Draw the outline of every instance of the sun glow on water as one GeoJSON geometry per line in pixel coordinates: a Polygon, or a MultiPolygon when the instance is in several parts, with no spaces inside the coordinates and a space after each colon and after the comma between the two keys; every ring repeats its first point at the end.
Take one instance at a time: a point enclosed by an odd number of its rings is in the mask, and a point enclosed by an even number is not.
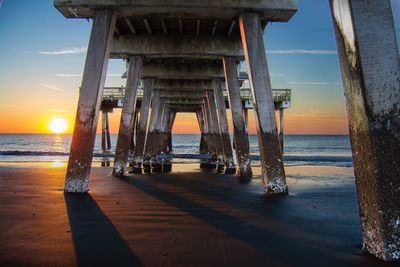
{"type": "Polygon", "coordinates": [[[49,130],[53,133],[63,133],[67,130],[68,126],[66,119],[60,118],[55,118],[51,120],[48,126],[49,130]]]}

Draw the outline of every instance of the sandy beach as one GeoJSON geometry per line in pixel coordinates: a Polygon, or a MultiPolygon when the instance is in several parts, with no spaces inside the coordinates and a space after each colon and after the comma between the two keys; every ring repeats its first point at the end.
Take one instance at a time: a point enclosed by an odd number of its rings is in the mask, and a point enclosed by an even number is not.
{"type": "Polygon", "coordinates": [[[259,167],[254,169],[256,176],[249,184],[239,184],[234,176],[201,172],[196,164],[175,164],[171,174],[131,175],[122,179],[112,177],[110,168],[93,167],[91,176],[89,193],[82,195],[63,194],[66,163],[1,163],[0,168],[0,266],[7,266],[379,266],[393,266],[362,252],[359,216],[352,168],[334,167],[286,167],[290,195],[282,197],[266,197],[263,193],[259,167]]]}

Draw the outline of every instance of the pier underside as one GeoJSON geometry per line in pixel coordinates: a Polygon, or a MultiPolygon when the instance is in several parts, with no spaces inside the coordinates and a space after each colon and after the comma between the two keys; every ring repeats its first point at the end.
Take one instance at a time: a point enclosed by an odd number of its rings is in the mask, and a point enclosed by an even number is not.
{"type": "MultiPolygon", "coordinates": [[[[241,181],[250,181],[252,176],[247,128],[247,111],[241,97],[238,64],[244,60],[247,66],[251,105],[254,111],[265,195],[286,195],[288,190],[282,156],[283,124],[278,129],[275,112],[277,108],[270,80],[264,42],[264,29],[269,22],[287,22],[297,10],[297,0],[262,0],[258,1],[214,0],[175,1],[141,0],[137,1],[121,0],[109,1],[97,0],[55,0],[55,7],[67,18],[92,18],[93,23],[80,92],[65,186],[65,192],[82,193],[88,192],[93,149],[109,57],[125,59],[128,65],[126,90],[124,97],[113,172],[114,176],[122,178],[128,174],[128,163],[135,174],[170,171],[170,162],[162,160],[157,155],[171,153],[170,138],[176,112],[195,112],[202,134],[200,151],[211,156],[212,161],[206,163],[221,172],[230,173],[234,170],[241,181]],[[233,122],[233,144],[237,161],[233,167],[231,148],[221,144],[231,144],[226,123],[226,103],[222,92],[226,89],[233,122]],[[138,88],[141,79],[145,81],[142,104],[138,110],[138,88]],[[138,132],[139,143],[133,143],[138,132]],[[130,153],[134,160],[128,162],[130,153]]],[[[346,100],[358,194],[363,237],[363,249],[384,260],[392,261],[400,259],[400,186],[399,181],[400,119],[400,85],[399,81],[400,63],[390,1],[331,0],[331,9],[346,100]]],[[[276,241],[274,250],[281,248],[287,237],[280,236],[276,241]]],[[[283,122],[283,108],[279,108],[280,118],[283,122]]]]}

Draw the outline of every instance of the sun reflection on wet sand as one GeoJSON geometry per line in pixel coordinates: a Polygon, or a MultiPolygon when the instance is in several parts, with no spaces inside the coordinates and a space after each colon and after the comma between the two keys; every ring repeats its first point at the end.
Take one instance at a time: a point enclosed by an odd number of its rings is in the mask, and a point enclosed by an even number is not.
{"type": "Polygon", "coordinates": [[[61,168],[66,166],[66,162],[64,161],[52,161],[54,162],[50,162],[50,166],[56,168],[61,168]]]}

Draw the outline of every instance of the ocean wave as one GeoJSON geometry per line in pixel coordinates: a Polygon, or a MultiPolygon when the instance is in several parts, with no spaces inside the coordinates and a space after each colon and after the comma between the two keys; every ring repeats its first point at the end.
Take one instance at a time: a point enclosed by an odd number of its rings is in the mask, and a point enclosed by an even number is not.
{"type": "MultiPolygon", "coordinates": [[[[304,155],[289,155],[283,157],[285,164],[291,166],[314,165],[326,165],[333,166],[352,167],[352,156],[318,156],[314,155],[310,156],[304,155]]],[[[43,151],[28,151],[16,150],[14,151],[0,151],[0,156],[32,157],[37,156],[37,157],[54,156],[62,156],[66,157],[70,154],[67,152],[43,151]]],[[[212,158],[210,155],[206,155],[185,153],[186,154],[166,154],[158,156],[161,159],[173,159],[174,162],[179,162],[179,159],[183,159],[185,163],[189,161],[186,160],[204,160],[212,158]]],[[[114,155],[114,153],[100,153],[96,152],[92,155],[96,158],[112,158],[114,155]]],[[[251,161],[260,161],[260,156],[256,155],[251,155],[251,161]]]]}
{"type": "MultiPolygon", "coordinates": [[[[300,156],[293,155],[289,156],[285,156],[283,157],[284,161],[300,161],[319,162],[352,162],[352,157],[350,156],[315,156],[317,155],[310,156],[302,155],[300,156]]],[[[251,155],[251,159],[254,160],[260,160],[260,156],[256,155],[251,155]]]]}
{"type": "Polygon", "coordinates": [[[7,156],[67,156],[70,154],[65,152],[61,152],[39,151],[26,151],[16,150],[14,151],[0,151],[0,155],[7,156]]]}
{"type": "MultiPolygon", "coordinates": [[[[0,151],[0,156],[69,156],[69,153],[67,152],[44,151],[26,151],[17,150],[13,151],[0,151]]],[[[96,157],[112,157],[115,155],[112,153],[94,153],[93,156],[96,157]]]]}

